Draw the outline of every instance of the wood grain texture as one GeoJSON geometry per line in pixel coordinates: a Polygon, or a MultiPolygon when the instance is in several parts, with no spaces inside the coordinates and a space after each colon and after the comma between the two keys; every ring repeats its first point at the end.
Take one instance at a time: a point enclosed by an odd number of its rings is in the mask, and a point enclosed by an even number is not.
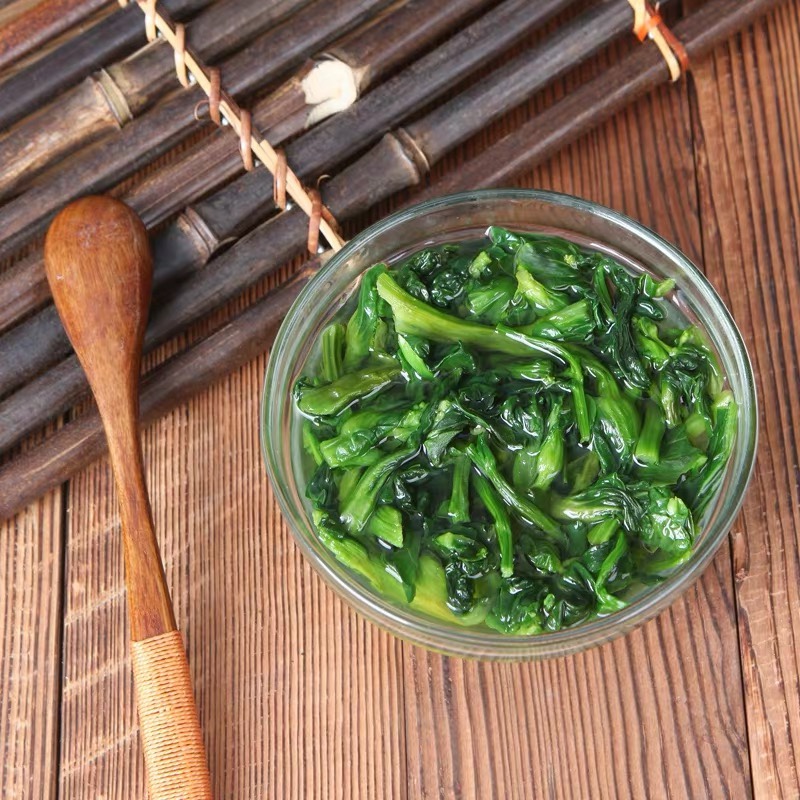
{"type": "Polygon", "coordinates": [[[705,262],[710,276],[723,294],[741,328],[755,368],[760,405],[760,446],[756,474],[742,517],[733,532],[733,553],[750,754],[756,797],[800,797],[800,539],[800,501],[797,470],[800,433],[797,398],[800,297],[800,271],[797,258],[800,217],[800,147],[797,134],[800,117],[800,86],[797,79],[797,60],[800,55],[800,7],[795,3],[784,6],[749,32],[719,50],[696,71],[695,127],[705,262]]]}
{"type": "MultiPolygon", "coordinates": [[[[148,430],[144,438],[156,529],[163,532],[162,551],[180,628],[185,632],[216,797],[405,797],[405,750],[400,643],[361,620],[332,597],[299,554],[270,494],[261,461],[255,421],[265,361],[262,357],[148,430]],[[231,424],[210,425],[208,420],[224,418],[231,424]]],[[[112,497],[108,464],[102,461],[71,485],[70,537],[76,554],[67,567],[64,730],[81,732],[65,754],[62,797],[94,799],[101,784],[109,797],[144,797],[130,691],[117,695],[129,682],[124,646],[121,560],[117,556],[119,530],[112,505],[87,502],[93,496],[112,497]],[[87,658],[85,642],[93,642],[97,651],[87,658]]]]}
{"type": "Polygon", "coordinates": [[[0,524],[0,795],[8,800],[50,799],[55,797],[59,763],[60,668],[62,627],[62,597],[61,584],[63,564],[62,492],[57,490],[8,522],[0,524]]]}
{"type": "MultiPolygon", "coordinates": [[[[693,83],[663,89],[627,110],[518,181],[519,185],[555,188],[608,204],[641,219],[706,267],[744,332],[759,378],[762,436],[758,469],[745,509],[711,567],[678,602],[636,633],[583,654],[540,664],[494,665],[447,659],[399,642],[358,618],[327,589],[300,555],[273,500],[262,466],[257,437],[257,407],[266,357],[262,355],[145,430],[144,447],[155,520],[178,621],[185,635],[217,797],[336,798],[759,798],[798,798],[800,753],[800,594],[797,400],[800,296],[797,232],[800,213],[800,82],[800,0],[792,1],[696,67],[693,83]]],[[[0,765],[0,795],[53,798],[71,798],[144,798],[144,779],[133,708],[116,503],[108,462],[100,461],[80,474],[67,488],[65,530],[58,529],[57,493],[22,515],[26,527],[0,536],[0,765]],[[62,696],[58,758],[58,651],[58,613],[60,553],[65,541],[62,696]],[[40,679],[44,662],[56,693],[49,705],[38,682],[34,699],[7,690],[40,679]],[[48,643],[41,660],[29,651],[44,635],[48,643]]],[[[578,84],[572,76],[472,139],[438,165],[430,181],[458,169],[466,159],[578,84]]],[[[359,220],[364,225],[411,197],[407,191],[359,220]]],[[[151,365],[184,345],[183,336],[150,358],[151,365]]]]}

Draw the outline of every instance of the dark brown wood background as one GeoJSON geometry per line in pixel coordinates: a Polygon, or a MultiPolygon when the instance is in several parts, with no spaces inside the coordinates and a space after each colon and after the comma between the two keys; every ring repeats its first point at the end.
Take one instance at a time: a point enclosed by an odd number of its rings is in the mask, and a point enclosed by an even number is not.
{"type": "MultiPolygon", "coordinates": [[[[595,200],[635,216],[673,242],[704,268],[731,308],[750,350],[758,378],[761,436],[757,470],[743,512],[712,565],[688,593],[660,616],[626,638],[573,657],[537,664],[497,665],[444,658],[399,642],[356,616],[326,588],[300,556],[271,496],[258,448],[257,411],[266,354],[145,431],[145,452],[155,517],[180,627],[185,631],[217,798],[792,798],[800,796],[800,509],[798,502],[800,299],[798,232],[800,217],[800,0],[792,0],[694,66],[693,78],[652,94],[518,181],[521,186],[553,188],[595,200]]],[[[132,693],[118,520],[109,465],[104,459],[0,528],[0,795],[5,798],[117,799],[144,798],[143,770],[132,693]]],[[[612,53],[567,79],[459,149],[436,174],[447,171],[615,57],[612,53]]]]}

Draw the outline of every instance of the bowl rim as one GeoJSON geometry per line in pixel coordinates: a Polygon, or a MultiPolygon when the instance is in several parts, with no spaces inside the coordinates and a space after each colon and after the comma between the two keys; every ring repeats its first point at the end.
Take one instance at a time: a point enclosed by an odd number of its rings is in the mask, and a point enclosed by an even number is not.
{"type": "MultiPolygon", "coordinates": [[[[526,660],[561,656],[600,644],[632,631],[674,602],[704,571],[721,546],[741,508],[754,469],[759,429],[758,399],[752,365],[744,340],[726,305],[702,271],[676,247],[643,224],[626,215],[602,205],[569,194],[539,189],[480,189],[437,197],[396,211],[368,227],[335,252],[301,290],[281,324],[269,356],[262,389],[259,418],[259,439],[271,486],[292,535],[313,568],[340,597],[371,622],[401,638],[448,655],[499,660],[526,660]],[[269,447],[269,413],[278,403],[268,390],[274,381],[294,318],[334,271],[365,244],[389,229],[445,206],[479,203],[483,200],[536,200],[547,204],[566,206],[604,218],[660,250],[672,263],[677,262],[691,277],[697,290],[715,307],[716,322],[731,338],[748,398],[738,398],[740,421],[737,437],[750,432],[743,444],[745,465],[728,491],[736,493],[713,521],[712,535],[707,535],[691,558],[663,581],[643,593],[622,610],[554,632],[545,632],[529,636],[506,636],[448,624],[399,607],[362,585],[341,565],[334,569],[335,559],[327,550],[328,560],[322,559],[296,524],[292,511],[294,506],[278,476],[279,468],[274,459],[275,448],[269,447]],[[741,424],[745,408],[749,409],[747,427],[741,424]]],[[[310,527],[310,536],[324,550],[310,527]]]]}

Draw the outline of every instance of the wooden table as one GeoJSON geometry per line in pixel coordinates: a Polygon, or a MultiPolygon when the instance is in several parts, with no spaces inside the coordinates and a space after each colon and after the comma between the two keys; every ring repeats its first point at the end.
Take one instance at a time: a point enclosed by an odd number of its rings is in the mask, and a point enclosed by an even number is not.
{"type": "MultiPolygon", "coordinates": [[[[729,304],[744,334],[758,378],[761,433],[758,467],[743,512],[710,568],[689,592],[659,617],[625,638],[577,656],[536,664],[494,665],[444,658],[404,644],[361,620],[327,589],[302,559],[272,499],[258,447],[257,410],[266,356],[261,357],[147,430],[145,449],[155,515],[180,626],[185,631],[218,798],[699,798],[800,797],[800,508],[798,504],[800,289],[798,233],[800,219],[800,0],[793,0],[696,66],[693,79],[650,96],[519,181],[520,185],[560,189],[609,205],[644,221],[701,264],[729,304]]],[[[5,798],[144,798],[143,770],[133,706],[117,514],[109,467],[104,459],[0,529],[0,793],[5,798]]],[[[447,159],[446,170],[574,84],[568,79],[447,159]]]]}

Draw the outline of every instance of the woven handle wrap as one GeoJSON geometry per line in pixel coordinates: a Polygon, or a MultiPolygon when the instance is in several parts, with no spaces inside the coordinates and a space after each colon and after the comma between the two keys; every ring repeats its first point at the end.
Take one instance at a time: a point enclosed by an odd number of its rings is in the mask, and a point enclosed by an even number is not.
{"type": "Polygon", "coordinates": [[[173,631],[144,640],[132,642],[132,658],[141,738],[143,746],[150,800],[212,800],[210,779],[186,655],[180,633],[173,631]]]}

